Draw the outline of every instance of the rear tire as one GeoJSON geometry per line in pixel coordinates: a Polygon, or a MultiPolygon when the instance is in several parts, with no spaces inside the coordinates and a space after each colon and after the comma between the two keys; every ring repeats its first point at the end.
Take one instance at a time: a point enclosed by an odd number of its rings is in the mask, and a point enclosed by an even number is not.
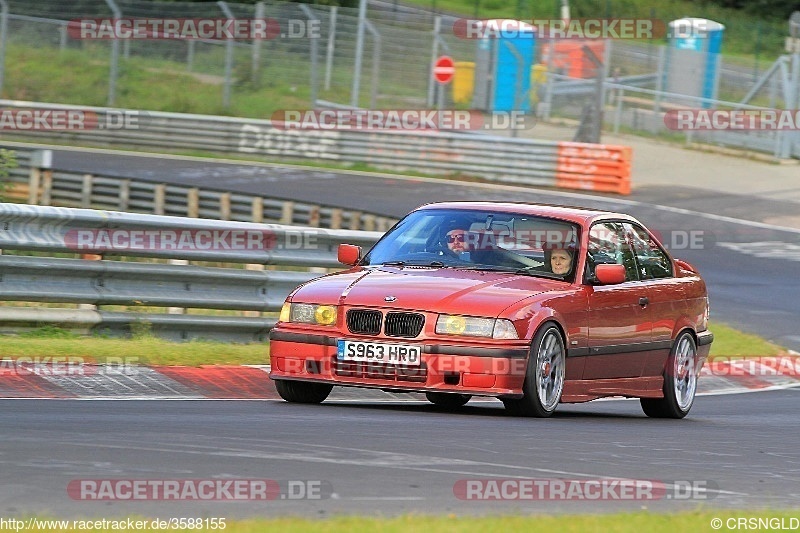
{"type": "Polygon", "coordinates": [[[515,416],[532,417],[548,417],[552,415],[560,401],[563,390],[565,375],[566,353],[562,336],[557,326],[551,322],[542,326],[535,336],[532,343],[523,388],[523,399],[502,399],[506,409],[515,416]]]}
{"type": "Polygon", "coordinates": [[[314,404],[318,404],[324,401],[331,392],[333,385],[322,383],[307,382],[299,381],[275,380],[276,389],[282,399],[291,403],[314,404]]]}
{"type": "Polygon", "coordinates": [[[456,409],[461,407],[467,403],[471,399],[471,395],[466,394],[452,393],[426,392],[425,395],[427,400],[437,406],[446,409],[456,409]]]}
{"type": "Polygon", "coordinates": [[[693,404],[695,396],[697,383],[697,352],[696,343],[692,334],[685,330],[676,338],[664,371],[664,397],[655,399],[647,398],[640,399],[642,409],[648,417],[682,419],[687,415],[693,404]]]}

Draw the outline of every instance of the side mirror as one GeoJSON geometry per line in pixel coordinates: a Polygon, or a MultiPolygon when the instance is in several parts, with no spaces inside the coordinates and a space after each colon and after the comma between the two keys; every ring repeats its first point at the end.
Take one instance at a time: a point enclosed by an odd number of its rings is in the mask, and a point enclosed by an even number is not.
{"type": "Polygon", "coordinates": [[[600,264],[595,267],[595,277],[601,284],[606,285],[618,284],[624,282],[626,277],[626,273],[624,265],[618,264],[600,264]]]}
{"type": "Polygon", "coordinates": [[[351,266],[355,265],[361,258],[361,254],[362,250],[360,246],[348,244],[341,244],[338,246],[337,255],[338,261],[343,264],[351,266]]]}

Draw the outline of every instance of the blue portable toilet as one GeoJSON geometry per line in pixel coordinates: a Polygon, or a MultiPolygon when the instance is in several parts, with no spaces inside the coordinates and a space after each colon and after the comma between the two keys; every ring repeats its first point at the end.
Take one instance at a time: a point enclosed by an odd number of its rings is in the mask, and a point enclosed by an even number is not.
{"type": "MultiPolygon", "coordinates": [[[[716,99],[719,79],[719,54],[721,50],[722,38],[725,27],[720,23],[706,19],[689,17],[671,21],[668,25],[669,40],[667,74],[667,91],[706,98],[716,99]]],[[[701,107],[710,107],[711,103],[703,103],[701,107]]]]}
{"type": "Polygon", "coordinates": [[[527,23],[511,19],[495,19],[481,22],[483,26],[477,44],[475,66],[475,81],[473,97],[473,107],[487,111],[503,111],[508,112],[518,110],[526,112],[530,111],[530,84],[531,70],[534,62],[535,42],[535,27],[527,23]]]}

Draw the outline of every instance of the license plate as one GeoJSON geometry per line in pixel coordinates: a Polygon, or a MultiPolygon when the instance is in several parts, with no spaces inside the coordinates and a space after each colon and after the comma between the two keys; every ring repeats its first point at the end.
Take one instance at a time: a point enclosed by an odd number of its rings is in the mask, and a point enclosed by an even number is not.
{"type": "Polygon", "coordinates": [[[342,361],[393,364],[399,365],[420,366],[422,352],[421,347],[409,345],[354,341],[338,340],[337,347],[337,360],[342,361]]]}

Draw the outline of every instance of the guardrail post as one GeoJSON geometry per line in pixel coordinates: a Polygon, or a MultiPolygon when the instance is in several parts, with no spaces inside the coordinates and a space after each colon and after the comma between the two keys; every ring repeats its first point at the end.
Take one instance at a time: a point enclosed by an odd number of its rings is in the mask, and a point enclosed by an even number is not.
{"type": "Polygon", "coordinates": [[[330,229],[341,229],[342,221],[342,209],[336,208],[331,210],[330,219],[330,223],[329,225],[330,229]]]}
{"type": "MultiPolygon", "coordinates": [[[[252,271],[265,271],[265,265],[261,264],[245,264],[245,270],[252,271]]],[[[255,310],[246,310],[242,313],[244,317],[261,317],[263,312],[255,310]]]]}
{"type": "Polygon", "coordinates": [[[83,179],[81,197],[81,208],[91,208],[91,200],[93,184],[93,175],[89,174],[84,174],[83,179]]]}
{"type": "MultiPolygon", "coordinates": [[[[251,218],[253,223],[262,223],[264,216],[264,201],[263,197],[253,197],[251,205],[251,218]]],[[[253,263],[244,265],[246,270],[257,271],[262,271],[266,269],[263,264],[253,263]]],[[[259,317],[263,314],[259,311],[244,311],[243,315],[246,317],[259,317]]]]}
{"type": "Polygon", "coordinates": [[[316,205],[312,205],[309,211],[308,226],[315,227],[319,227],[320,223],[320,207],[316,205]]]}
{"type": "Polygon", "coordinates": [[[384,217],[379,217],[377,220],[377,230],[382,232],[386,232],[389,228],[391,225],[389,219],[388,219],[384,217]]]}
{"type": "Polygon", "coordinates": [[[231,217],[231,192],[220,193],[220,211],[219,215],[220,219],[221,220],[229,221],[231,217]]]}
{"type": "Polygon", "coordinates": [[[350,223],[349,230],[360,230],[361,222],[362,212],[358,211],[350,211],[350,223]]]}
{"type": "Polygon", "coordinates": [[[364,227],[363,229],[367,231],[375,231],[375,225],[376,217],[373,215],[371,215],[367,214],[369,215],[364,215],[364,227]]]}
{"type": "Polygon", "coordinates": [[[37,167],[32,165],[30,169],[29,179],[28,194],[28,204],[32,205],[36,205],[38,202],[39,193],[41,178],[41,170],[37,167]]]}
{"type": "Polygon", "coordinates": [[[292,224],[293,220],[294,212],[294,202],[290,201],[287,201],[282,204],[282,211],[280,221],[280,223],[285,224],[292,224]]]}
{"type": "MultiPolygon", "coordinates": [[[[167,307],[167,314],[186,314],[186,309],[181,307],[167,307]]],[[[171,265],[186,265],[190,262],[188,260],[180,259],[169,259],[168,262],[171,265]]]]}
{"type": "Polygon", "coordinates": [[[52,201],[53,175],[51,170],[45,170],[41,172],[42,184],[42,191],[40,201],[40,205],[47,206],[51,205],[52,201]]]}
{"type": "Polygon", "coordinates": [[[119,187],[119,204],[118,206],[120,211],[127,211],[129,207],[130,193],[130,179],[120,180],[119,187]]]}
{"type": "Polygon", "coordinates": [[[251,218],[252,222],[259,223],[263,222],[264,216],[263,217],[264,209],[264,199],[261,197],[253,197],[251,204],[251,218]]]}
{"type": "Polygon", "coordinates": [[[199,188],[190,188],[187,192],[187,217],[192,218],[199,218],[199,188]]]}
{"type": "Polygon", "coordinates": [[[40,188],[43,174],[48,174],[52,180],[52,150],[36,150],[31,152],[29,165],[30,165],[28,196],[28,203],[35,206],[39,201],[40,188]]]}

